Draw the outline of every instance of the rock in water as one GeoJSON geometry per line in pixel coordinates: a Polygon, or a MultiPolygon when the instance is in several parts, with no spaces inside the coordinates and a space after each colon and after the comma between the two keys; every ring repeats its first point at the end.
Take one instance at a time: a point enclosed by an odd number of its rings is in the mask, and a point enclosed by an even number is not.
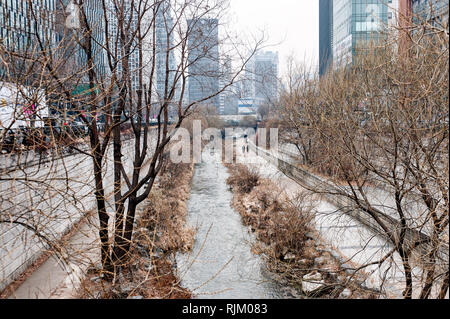
{"type": "Polygon", "coordinates": [[[303,276],[302,287],[304,293],[308,294],[320,288],[322,288],[325,284],[320,273],[317,272],[313,272],[303,276]]]}
{"type": "Polygon", "coordinates": [[[288,261],[296,259],[296,256],[295,255],[291,253],[287,253],[283,258],[284,261],[288,261]]]}
{"type": "Polygon", "coordinates": [[[347,299],[348,298],[351,296],[352,292],[350,289],[347,288],[343,290],[339,296],[339,298],[347,299]]]}

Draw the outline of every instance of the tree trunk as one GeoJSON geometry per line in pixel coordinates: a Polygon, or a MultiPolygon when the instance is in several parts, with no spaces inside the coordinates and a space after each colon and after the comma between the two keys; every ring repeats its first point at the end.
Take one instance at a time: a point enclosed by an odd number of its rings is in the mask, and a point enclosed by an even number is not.
{"type": "Polygon", "coordinates": [[[101,158],[93,156],[93,160],[94,164],[95,188],[95,193],[97,205],[97,209],[99,220],[100,226],[99,231],[99,235],[101,243],[101,254],[102,270],[105,275],[105,279],[109,281],[112,280],[113,271],[112,262],[110,254],[110,249],[108,233],[108,227],[109,215],[107,214],[105,202],[105,194],[103,185],[103,181],[101,163],[101,158]]]}

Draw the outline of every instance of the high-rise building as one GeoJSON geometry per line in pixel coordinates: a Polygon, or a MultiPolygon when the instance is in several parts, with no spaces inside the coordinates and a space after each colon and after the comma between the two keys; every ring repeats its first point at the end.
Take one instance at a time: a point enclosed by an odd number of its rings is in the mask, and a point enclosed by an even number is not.
{"type": "MultiPolygon", "coordinates": [[[[104,47],[105,41],[104,18],[103,6],[101,1],[95,0],[84,0],[83,3],[84,7],[84,11],[89,25],[92,30],[92,39],[91,44],[94,62],[94,67],[97,73],[102,75],[106,74],[107,70],[106,65],[106,59],[104,47]]],[[[86,65],[87,57],[84,51],[81,51],[78,57],[79,65],[86,65]]]]}
{"type": "MultiPolygon", "coordinates": [[[[231,66],[230,61],[226,61],[222,66],[221,64],[222,71],[222,75],[219,80],[220,87],[223,87],[229,82],[231,74],[231,66]]],[[[219,106],[218,113],[220,114],[224,114],[225,108],[225,103],[226,97],[229,92],[227,89],[219,94],[219,106]]]]}
{"type": "Polygon", "coordinates": [[[131,6],[131,1],[123,1],[119,3],[124,7],[116,9],[114,1],[108,0],[108,6],[107,14],[109,22],[109,40],[111,52],[115,52],[117,48],[117,56],[115,57],[118,61],[117,69],[117,73],[120,77],[123,69],[122,60],[123,54],[127,54],[128,58],[128,63],[129,75],[131,79],[131,89],[134,91],[138,89],[139,85],[139,73],[140,63],[138,46],[136,44],[136,39],[130,46],[130,52],[124,52],[124,49],[121,44],[121,38],[119,32],[118,16],[123,9],[123,20],[130,24],[126,31],[128,33],[127,38],[134,34],[137,28],[138,19],[138,15],[135,8],[131,6]]]}
{"type": "Polygon", "coordinates": [[[87,66],[87,57],[85,52],[79,44],[82,40],[84,34],[80,32],[81,28],[82,13],[86,13],[87,22],[89,27],[92,31],[92,39],[90,44],[92,49],[93,64],[97,75],[106,75],[106,59],[104,47],[105,43],[104,18],[103,6],[101,2],[94,0],[83,0],[83,7],[75,4],[74,0],[56,0],[56,30],[55,35],[57,48],[56,53],[62,58],[67,61],[67,65],[71,72],[83,71],[85,73],[87,66]],[[83,70],[74,69],[73,62],[79,68],[83,70]]]}
{"type": "Polygon", "coordinates": [[[423,20],[427,20],[433,22],[433,23],[446,20],[448,22],[449,10],[449,0],[408,0],[412,2],[412,10],[414,14],[418,18],[423,20]]]}
{"type": "MultiPolygon", "coordinates": [[[[220,70],[219,51],[218,24],[218,19],[205,19],[188,20],[188,26],[190,30],[188,41],[188,60],[189,82],[188,86],[189,90],[189,103],[196,102],[215,94],[219,91],[219,82],[221,74],[220,70]]],[[[213,105],[219,112],[220,103],[218,94],[216,96],[205,101],[202,103],[213,105]]]]}
{"type": "Polygon", "coordinates": [[[249,98],[253,99],[255,94],[254,75],[254,57],[252,57],[248,62],[246,66],[245,65],[245,69],[240,78],[240,98],[249,98]]]}
{"type": "MultiPolygon", "coordinates": [[[[32,1],[2,0],[0,3],[0,41],[4,49],[10,52],[29,52],[28,56],[33,52],[37,55],[42,45],[45,50],[54,48],[56,42],[55,29],[55,6],[56,0],[38,0],[32,1]]],[[[11,76],[20,76],[21,72],[24,68],[23,63],[25,63],[25,59],[14,58],[14,61],[10,61],[9,72],[2,66],[0,66],[0,77],[4,80],[11,76]]],[[[30,80],[33,76],[30,76],[26,79],[20,79],[26,82],[30,80]]]]}
{"type": "MultiPolygon", "coordinates": [[[[55,3],[55,9],[56,13],[55,22],[55,34],[57,46],[56,55],[58,58],[60,57],[67,61],[71,59],[75,60],[75,51],[77,48],[76,42],[73,38],[73,34],[74,30],[67,23],[68,16],[71,14],[66,11],[71,11],[68,7],[70,3],[70,0],[57,0],[55,3]]],[[[71,17],[71,19],[77,18],[79,21],[79,17],[71,17]]],[[[75,22],[72,19],[71,22],[75,22]]]]}
{"type": "Polygon", "coordinates": [[[254,87],[255,85],[254,94],[254,104],[261,104],[276,101],[278,94],[278,65],[279,63],[278,52],[267,51],[265,52],[260,52],[255,55],[254,64],[254,87]]]}
{"type": "MultiPolygon", "coordinates": [[[[64,85],[71,89],[74,96],[83,96],[85,92],[90,90],[88,72],[89,68],[88,59],[85,49],[81,44],[85,44],[86,35],[83,20],[83,15],[85,14],[89,29],[92,31],[90,45],[93,70],[95,73],[99,82],[107,74],[106,53],[104,47],[105,43],[104,16],[103,6],[101,2],[94,0],[84,0],[81,6],[78,1],[70,0],[56,0],[56,10],[55,29],[56,45],[53,53],[54,61],[65,61],[58,68],[59,78],[65,78],[64,85]]],[[[51,105],[51,114],[52,118],[66,122],[80,115],[79,107],[67,101],[59,95],[55,94],[50,101],[51,105]]]]}
{"type": "Polygon", "coordinates": [[[174,41],[173,39],[175,30],[173,30],[174,22],[167,2],[163,2],[159,9],[155,18],[156,32],[156,86],[157,98],[161,104],[165,99],[165,95],[169,98],[171,88],[175,88],[175,92],[171,101],[178,101],[180,93],[178,80],[177,82],[175,78],[177,65],[176,63],[173,45],[174,41]]]}
{"type": "Polygon", "coordinates": [[[333,62],[338,63],[352,63],[357,47],[366,45],[371,41],[375,42],[381,39],[384,35],[381,31],[390,25],[395,17],[398,6],[398,0],[333,0],[333,62]]]}
{"type": "Polygon", "coordinates": [[[333,44],[333,0],[319,0],[319,75],[322,76],[326,73],[329,67],[332,62],[333,44]]]}
{"type": "Polygon", "coordinates": [[[31,46],[36,43],[36,37],[39,36],[40,40],[48,47],[54,47],[56,39],[54,31],[55,17],[55,6],[56,0],[39,0],[31,1],[31,7],[29,1],[5,0],[0,2],[0,37],[6,49],[10,51],[24,51],[31,46]],[[34,19],[33,14],[39,17],[34,19]]]}
{"type": "Polygon", "coordinates": [[[43,49],[48,53],[55,48],[56,41],[55,30],[55,0],[37,0],[33,1],[3,0],[0,3],[0,44],[3,50],[11,54],[2,55],[7,60],[0,64],[0,128],[16,128],[20,126],[31,127],[39,127],[43,125],[43,119],[48,117],[48,106],[46,92],[41,87],[37,87],[42,81],[36,81],[43,70],[34,63],[34,57],[42,57],[43,49]]]}
{"type": "Polygon", "coordinates": [[[235,82],[230,85],[233,76],[232,69],[232,64],[231,59],[227,58],[224,62],[222,66],[222,75],[220,79],[220,87],[228,86],[219,96],[220,105],[219,110],[219,114],[224,115],[233,115],[238,113],[238,103],[239,87],[239,83],[235,82]]]}
{"type": "Polygon", "coordinates": [[[256,113],[259,106],[263,104],[272,103],[278,98],[278,75],[279,61],[278,52],[266,51],[260,51],[255,54],[248,62],[243,75],[239,80],[239,88],[235,91],[239,91],[239,114],[252,114],[256,113]]]}

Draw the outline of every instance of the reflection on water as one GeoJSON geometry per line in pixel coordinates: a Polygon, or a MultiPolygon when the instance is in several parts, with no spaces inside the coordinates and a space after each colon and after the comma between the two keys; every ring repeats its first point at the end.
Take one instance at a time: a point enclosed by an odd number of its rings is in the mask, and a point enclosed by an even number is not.
{"type": "Polygon", "coordinates": [[[225,183],[229,174],[210,149],[203,152],[203,162],[197,165],[193,179],[191,194],[188,204],[188,223],[193,226],[197,226],[198,230],[193,250],[190,254],[177,254],[177,269],[183,286],[191,290],[199,298],[228,298],[232,299],[273,298],[285,298],[292,297],[287,293],[283,293],[284,289],[264,275],[264,266],[259,256],[253,255],[250,250],[253,238],[242,224],[240,216],[231,206],[232,194],[225,183]]]}

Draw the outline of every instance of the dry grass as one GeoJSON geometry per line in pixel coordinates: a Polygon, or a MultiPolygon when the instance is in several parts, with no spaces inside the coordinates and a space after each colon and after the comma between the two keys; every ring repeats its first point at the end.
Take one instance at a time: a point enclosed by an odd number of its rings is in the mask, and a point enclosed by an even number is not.
{"type": "Polygon", "coordinates": [[[251,227],[252,231],[256,234],[258,240],[265,245],[260,246],[265,247],[262,252],[270,258],[282,260],[286,254],[292,253],[298,256],[303,256],[306,251],[305,244],[308,239],[307,235],[310,231],[311,209],[305,205],[306,201],[304,198],[297,198],[293,201],[288,198],[274,183],[269,180],[260,178],[256,170],[249,169],[244,165],[236,165],[234,166],[229,166],[231,174],[227,181],[235,193],[233,200],[233,205],[241,215],[244,224],[251,227]]]}
{"type": "Polygon", "coordinates": [[[305,193],[300,193],[296,198],[291,199],[276,185],[270,180],[260,178],[257,171],[249,169],[243,165],[228,165],[230,176],[227,182],[234,191],[233,206],[240,214],[245,225],[250,227],[257,239],[252,248],[252,252],[261,256],[265,259],[267,269],[281,281],[285,282],[301,291],[303,276],[316,270],[321,274],[325,284],[323,289],[314,293],[314,298],[337,298],[344,288],[352,289],[352,298],[369,298],[372,294],[362,290],[356,281],[346,281],[347,276],[340,264],[331,254],[322,250],[319,236],[314,230],[312,225],[314,201],[305,193]],[[249,177],[253,178],[249,183],[245,179],[249,177]]]}
{"type": "Polygon", "coordinates": [[[186,203],[190,193],[190,183],[192,176],[193,166],[189,164],[169,164],[165,169],[159,182],[158,186],[154,188],[147,202],[149,203],[138,222],[138,228],[145,228],[155,235],[154,241],[152,245],[166,252],[171,251],[181,251],[185,252],[191,250],[194,240],[195,232],[193,229],[186,226],[186,220],[187,208],[186,203]]]}
{"type": "Polygon", "coordinates": [[[236,189],[241,193],[247,194],[251,192],[258,184],[260,177],[256,169],[250,169],[246,166],[242,164],[239,164],[234,166],[233,172],[227,180],[227,184],[236,189]]]}

